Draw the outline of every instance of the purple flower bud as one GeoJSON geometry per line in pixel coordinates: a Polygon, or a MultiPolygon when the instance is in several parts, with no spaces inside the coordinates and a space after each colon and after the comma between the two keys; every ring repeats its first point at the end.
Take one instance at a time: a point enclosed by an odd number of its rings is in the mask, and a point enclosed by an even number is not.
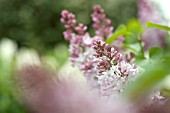
{"type": "Polygon", "coordinates": [[[123,59],[122,55],[116,51],[113,47],[108,47],[110,46],[103,41],[99,40],[98,40],[94,42],[93,45],[93,50],[94,48],[96,52],[97,53],[93,54],[96,58],[99,58],[99,62],[97,66],[97,69],[99,69],[99,73],[103,73],[102,72],[110,69],[110,67],[116,63],[116,64],[122,61],[123,59]]]}
{"type": "Polygon", "coordinates": [[[64,25],[67,29],[74,29],[74,28],[76,24],[75,15],[66,10],[63,10],[61,14],[62,18],[60,20],[64,25]]]}
{"type": "Polygon", "coordinates": [[[87,30],[87,26],[82,25],[84,24],[80,24],[76,27],[75,28],[75,29],[78,33],[80,35],[84,35],[86,30],[87,30]]]}
{"type": "Polygon", "coordinates": [[[63,33],[66,41],[67,39],[68,41],[71,40],[72,36],[72,31],[73,30],[69,29],[67,30],[63,33]]]}

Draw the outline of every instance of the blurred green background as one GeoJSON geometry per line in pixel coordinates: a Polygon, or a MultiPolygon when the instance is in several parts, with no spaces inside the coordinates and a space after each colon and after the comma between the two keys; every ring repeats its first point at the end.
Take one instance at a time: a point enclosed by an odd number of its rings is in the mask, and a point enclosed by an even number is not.
{"type": "Polygon", "coordinates": [[[18,43],[19,47],[30,47],[34,48],[40,52],[44,52],[44,50],[47,50],[52,48],[57,44],[61,43],[65,43],[63,36],[64,27],[63,26],[60,22],[60,14],[63,9],[66,9],[71,11],[76,14],[77,21],[83,23],[89,27],[90,31],[91,31],[91,18],[90,13],[91,15],[93,5],[98,4],[102,6],[105,10],[106,14],[112,20],[112,24],[115,28],[118,24],[122,23],[126,23],[130,18],[137,17],[137,0],[70,0],[16,0],[0,0],[0,38],[7,37],[14,40],[18,43]]]}

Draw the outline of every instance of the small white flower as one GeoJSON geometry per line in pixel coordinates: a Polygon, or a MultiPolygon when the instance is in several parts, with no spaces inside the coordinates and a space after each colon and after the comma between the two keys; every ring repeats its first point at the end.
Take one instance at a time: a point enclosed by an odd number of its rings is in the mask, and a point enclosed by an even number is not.
{"type": "Polygon", "coordinates": [[[88,46],[92,44],[92,38],[89,37],[91,36],[85,36],[87,35],[83,36],[83,43],[88,46]]]}

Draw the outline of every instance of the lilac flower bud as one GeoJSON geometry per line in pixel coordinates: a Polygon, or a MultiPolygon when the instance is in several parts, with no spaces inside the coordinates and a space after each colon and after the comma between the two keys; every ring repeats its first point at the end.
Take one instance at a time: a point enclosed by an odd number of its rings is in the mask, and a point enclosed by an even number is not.
{"type": "Polygon", "coordinates": [[[87,31],[87,26],[82,25],[84,24],[79,24],[76,28],[75,26],[75,30],[79,33],[77,34],[81,35],[85,34],[86,29],[87,31]]]}
{"type": "Polygon", "coordinates": [[[89,75],[94,72],[93,71],[92,69],[94,68],[94,63],[91,61],[87,62],[84,62],[82,66],[81,65],[80,69],[85,71],[85,74],[89,75]]]}
{"type": "Polygon", "coordinates": [[[72,36],[72,31],[73,30],[69,29],[67,30],[63,33],[66,41],[67,39],[68,41],[71,40],[72,36]]]}
{"type": "Polygon", "coordinates": [[[99,71],[97,72],[101,73],[105,71],[110,69],[110,67],[111,63],[109,58],[105,57],[101,57],[99,62],[97,66],[97,68],[99,71]]]}
{"type": "Polygon", "coordinates": [[[100,40],[96,40],[98,41],[93,42],[93,49],[95,49],[96,53],[96,54],[93,55],[98,58],[98,57],[102,57],[105,47],[106,49],[107,44],[104,42],[100,40]]]}
{"type": "Polygon", "coordinates": [[[94,11],[95,9],[96,13],[104,13],[104,11],[101,7],[100,5],[95,5],[93,8],[94,11]]]}
{"type": "Polygon", "coordinates": [[[65,28],[69,29],[73,29],[74,28],[76,24],[75,15],[66,10],[63,10],[61,14],[62,17],[60,21],[64,24],[65,28]]]}
{"type": "MultiPolygon", "coordinates": [[[[112,46],[111,49],[106,43],[100,40],[97,41],[93,43],[93,48],[95,49],[96,53],[93,55],[97,58],[100,58],[99,65],[98,64],[98,69],[104,68],[106,69],[104,70],[108,70],[111,65],[112,63],[113,65],[113,62],[117,64],[117,63],[122,61],[123,59],[121,54],[116,51],[115,50],[112,46]]],[[[102,72],[101,70],[99,71],[102,72]]],[[[105,69],[102,69],[103,70],[105,69]]]]}

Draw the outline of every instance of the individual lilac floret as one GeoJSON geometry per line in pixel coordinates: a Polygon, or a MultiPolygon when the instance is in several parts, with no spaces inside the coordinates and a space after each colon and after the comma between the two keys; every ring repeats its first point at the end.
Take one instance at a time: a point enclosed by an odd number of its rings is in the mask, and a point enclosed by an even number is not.
{"type": "Polygon", "coordinates": [[[72,31],[73,30],[69,29],[67,30],[63,33],[65,38],[65,40],[70,40],[72,37],[72,31]]]}
{"type": "Polygon", "coordinates": [[[111,36],[111,35],[113,31],[113,27],[111,25],[111,20],[107,18],[106,17],[103,9],[98,5],[97,5],[93,7],[93,14],[91,15],[92,17],[92,19],[94,23],[93,22],[93,27],[96,31],[96,35],[99,36],[106,38],[110,36],[111,36]]]}

